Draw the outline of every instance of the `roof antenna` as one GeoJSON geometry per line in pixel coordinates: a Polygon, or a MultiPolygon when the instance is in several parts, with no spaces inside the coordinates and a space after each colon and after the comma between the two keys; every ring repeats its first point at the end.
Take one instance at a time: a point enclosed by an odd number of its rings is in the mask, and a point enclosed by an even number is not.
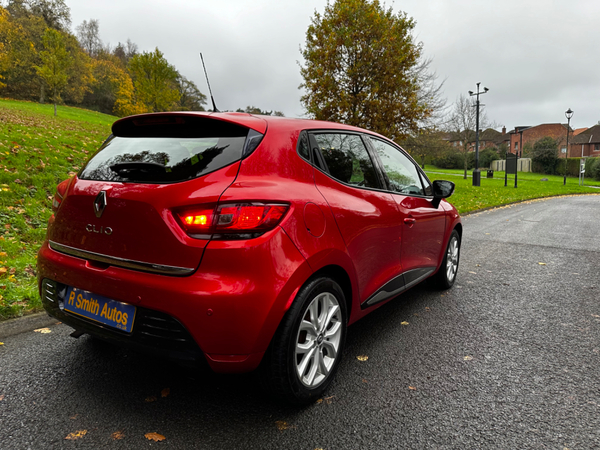
{"type": "Polygon", "coordinates": [[[220,112],[217,108],[213,97],[211,88],[206,69],[202,54],[200,51],[200,55],[201,61],[203,66],[208,87],[211,98],[213,108],[213,112],[220,112]]]}

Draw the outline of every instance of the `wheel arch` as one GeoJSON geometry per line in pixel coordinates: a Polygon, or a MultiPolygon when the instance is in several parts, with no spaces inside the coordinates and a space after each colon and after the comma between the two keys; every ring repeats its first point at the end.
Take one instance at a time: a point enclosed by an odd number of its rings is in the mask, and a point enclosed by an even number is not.
{"type": "Polygon", "coordinates": [[[344,294],[347,311],[347,318],[349,323],[352,311],[353,295],[352,283],[349,275],[341,266],[335,265],[329,265],[321,268],[314,273],[307,282],[313,279],[321,277],[325,277],[333,279],[341,288],[344,294]]]}

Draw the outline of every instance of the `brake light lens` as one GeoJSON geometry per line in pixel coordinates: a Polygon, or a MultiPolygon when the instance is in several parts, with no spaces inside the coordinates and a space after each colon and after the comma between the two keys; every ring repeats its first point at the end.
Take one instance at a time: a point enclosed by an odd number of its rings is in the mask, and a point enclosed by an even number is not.
{"type": "Polygon", "coordinates": [[[70,179],[68,179],[63,181],[57,186],[55,194],[52,203],[52,209],[55,214],[61,205],[67,190],[70,179]]]}
{"type": "Polygon", "coordinates": [[[207,238],[211,236],[216,239],[240,239],[256,237],[274,228],[283,219],[290,205],[252,202],[248,203],[223,204],[217,206],[214,210],[210,209],[196,208],[187,209],[177,212],[177,216],[183,229],[189,236],[200,238],[207,238]]]}

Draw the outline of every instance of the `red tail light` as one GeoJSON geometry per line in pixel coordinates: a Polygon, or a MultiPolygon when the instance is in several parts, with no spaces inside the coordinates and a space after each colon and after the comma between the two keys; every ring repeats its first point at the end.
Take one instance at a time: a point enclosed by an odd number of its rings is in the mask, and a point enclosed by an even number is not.
{"type": "Polygon", "coordinates": [[[67,190],[70,179],[68,179],[63,181],[57,186],[55,194],[52,203],[52,209],[55,214],[57,212],[62,202],[67,190]]]}
{"type": "Polygon", "coordinates": [[[274,228],[282,220],[290,205],[278,204],[252,203],[221,204],[214,209],[198,208],[191,208],[178,211],[176,214],[183,229],[192,237],[207,237],[212,234],[214,238],[220,239],[237,238],[248,238],[255,237],[274,228]]]}

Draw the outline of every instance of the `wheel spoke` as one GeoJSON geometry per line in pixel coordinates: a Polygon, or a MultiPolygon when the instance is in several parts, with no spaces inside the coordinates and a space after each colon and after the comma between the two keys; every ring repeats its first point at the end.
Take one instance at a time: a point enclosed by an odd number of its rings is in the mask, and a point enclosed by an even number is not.
{"type": "Polygon", "coordinates": [[[319,302],[317,301],[313,301],[309,307],[310,322],[313,326],[315,330],[319,330],[319,316],[318,312],[319,306],[319,302]]]}
{"type": "Polygon", "coordinates": [[[333,317],[337,314],[339,310],[339,306],[337,305],[330,305],[326,318],[323,322],[322,327],[322,331],[325,331],[329,325],[332,321],[333,317]]]}
{"type": "Polygon", "coordinates": [[[338,334],[338,333],[341,329],[341,323],[339,322],[335,322],[332,327],[324,333],[324,337],[327,339],[332,337],[338,334]]]}
{"type": "Polygon", "coordinates": [[[333,343],[329,341],[325,341],[323,342],[323,346],[327,351],[327,356],[330,358],[335,359],[337,356],[337,346],[333,343]]]}
{"type": "MultiPolygon", "coordinates": [[[[329,374],[330,368],[326,362],[323,354],[322,351],[317,353],[319,353],[319,371],[322,376],[325,377],[329,374]]],[[[331,361],[333,362],[333,358],[331,361]]]]}
{"type": "Polygon", "coordinates": [[[300,325],[299,331],[306,331],[310,336],[315,338],[318,334],[318,330],[317,329],[313,323],[305,320],[303,320],[300,325]]]}
{"type": "Polygon", "coordinates": [[[317,349],[315,349],[315,350],[311,355],[311,360],[312,364],[311,364],[309,372],[306,376],[306,380],[310,386],[314,384],[316,375],[319,368],[320,356],[321,352],[317,349]]]}
{"type": "Polygon", "coordinates": [[[316,349],[312,348],[309,352],[304,355],[300,363],[298,364],[297,369],[298,374],[301,379],[304,378],[304,375],[306,371],[306,368],[313,358],[315,353],[316,353],[316,349]]]}

